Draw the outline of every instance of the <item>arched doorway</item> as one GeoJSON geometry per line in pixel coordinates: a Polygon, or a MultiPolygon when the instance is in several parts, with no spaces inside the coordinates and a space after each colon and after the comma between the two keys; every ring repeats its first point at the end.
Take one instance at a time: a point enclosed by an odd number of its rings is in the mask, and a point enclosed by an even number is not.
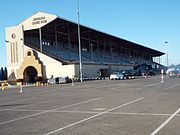
{"type": "Polygon", "coordinates": [[[32,67],[34,66],[29,66],[27,67],[26,67],[23,74],[24,78],[24,81],[27,83],[35,83],[36,82],[35,79],[36,75],[37,77],[37,72],[36,68],[32,67]]]}

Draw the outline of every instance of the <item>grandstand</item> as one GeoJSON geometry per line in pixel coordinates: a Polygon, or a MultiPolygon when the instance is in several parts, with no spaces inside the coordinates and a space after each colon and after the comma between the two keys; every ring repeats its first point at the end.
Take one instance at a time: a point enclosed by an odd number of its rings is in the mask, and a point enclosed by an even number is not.
{"type": "MultiPolygon", "coordinates": [[[[8,61],[7,70],[8,68],[8,75],[15,73],[16,77],[17,78],[26,80],[27,82],[31,80],[36,76],[42,76],[43,78],[47,78],[60,76],[79,77],[79,54],[77,23],[64,19],[55,15],[39,12],[32,16],[22,22],[16,26],[7,28],[6,33],[8,61]],[[34,72],[34,74],[28,73],[28,71],[34,72]],[[33,68],[30,70],[27,68],[33,68]]],[[[153,58],[162,56],[164,53],[124,39],[119,38],[109,34],[81,25],[80,24],[81,46],[82,52],[83,74],[86,77],[99,77],[99,72],[103,76],[108,76],[111,72],[123,69],[133,69],[133,67],[144,63],[151,65],[158,65],[155,67],[160,67],[161,65],[155,62],[153,62],[153,58]]]]}

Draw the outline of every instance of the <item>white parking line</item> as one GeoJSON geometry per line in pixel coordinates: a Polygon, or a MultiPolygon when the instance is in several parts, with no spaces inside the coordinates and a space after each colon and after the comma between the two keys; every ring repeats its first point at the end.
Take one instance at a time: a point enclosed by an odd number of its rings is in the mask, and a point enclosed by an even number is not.
{"type": "MultiPolygon", "coordinates": [[[[134,113],[120,112],[109,112],[105,114],[116,115],[134,115],[149,116],[170,116],[173,114],[168,114],[154,113],[134,113]]],[[[87,114],[97,114],[100,112],[98,111],[61,111],[55,110],[57,111],[53,111],[51,112],[60,113],[72,113],[87,114]]],[[[11,110],[9,111],[16,112],[38,112],[49,111],[47,110],[37,110],[23,109],[13,109],[15,110],[11,110]]],[[[180,114],[175,115],[178,117],[180,117],[180,114]]]]}
{"type": "Polygon", "coordinates": [[[118,87],[114,87],[112,88],[109,89],[112,90],[121,89],[118,87]]]}
{"type": "Polygon", "coordinates": [[[76,122],[68,125],[66,126],[55,130],[45,134],[45,135],[49,135],[60,131],[73,126],[81,123],[94,118],[100,116],[109,112],[117,109],[128,105],[143,99],[143,97],[137,99],[124,104],[116,107],[103,112],[97,114],[82,120],[76,122]]]}
{"type": "Polygon", "coordinates": [[[34,113],[36,114],[29,115],[22,117],[14,119],[7,121],[1,122],[0,125],[12,122],[19,120],[26,119],[24,118],[29,118],[35,116],[43,114],[50,112],[52,112],[58,110],[63,109],[74,106],[86,103],[98,100],[102,99],[102,97],[97,97],[99,98],[96,98],[85,101],[77,103],[62,107],[50,110],[45,111],[38,113],[34,113]]]}
{"type": "Polygon", "coordinates": [[[95,87],[98,88],[107,88],[107,86],[103,85],[101,86],[95,87]]]}
{"type": "Polygon", "coordinates": [[[158,85],[158,83],[153,84],[146,85],[143,87],[150,87],[158,85]]]}
{"type": "Polygon", "coordinates": [[[7,111],[20,108],[31,106],[35,105],[48,103],[51,102],[56,101],[58,99],[55,100],[45,101],[31,104],[19,106],[18,107],[14,107],[7,109],[0,109],[0,113],[2,111],[7,111]]]}
{"type": "Polygon", "coordinates": [[[165,89],[167,90],[171,89],[179,85],[177,84],[174,85],[167,88],[165,89]]]}
{"type": "MultiPolygon", "coordinates": [[[[14,104],[19,102],[30,101],[36,99],[34,98],[30,99],[27,99],[15,101],[5,102],[3,100],[4,104],[0,104],[0,106],[3,106],[8,105],[12,103],[14,104]]],[[[1,100],[0,102],[2,102],[1,100]]]]}
{"type": "Polygon", "coordinates": [[[171,119],[173,119],[180,111],[180,107],[176,112],[169,117],[166,121],[155,130],[149,135],[155,135],[167,124],[169,124],[167,123],[171,121],[171,119]]]}

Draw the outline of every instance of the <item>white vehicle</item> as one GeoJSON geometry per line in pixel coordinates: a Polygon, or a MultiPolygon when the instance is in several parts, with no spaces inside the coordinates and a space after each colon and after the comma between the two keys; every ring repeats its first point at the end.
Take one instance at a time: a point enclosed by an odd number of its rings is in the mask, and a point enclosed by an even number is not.
{"type": "Polygon", "coordinates": [[[124,75],[123,74],[118,72],[115,72],[110,75],[110,80],[120,80],[124,79],[124,75]]]}
{"type": "Polygon", "coordinates": [[[170,78],[173,77],[180,77],[180,73],[179,70],[172,70],[171,72],[170,70],[168,74],[170,78]]]}

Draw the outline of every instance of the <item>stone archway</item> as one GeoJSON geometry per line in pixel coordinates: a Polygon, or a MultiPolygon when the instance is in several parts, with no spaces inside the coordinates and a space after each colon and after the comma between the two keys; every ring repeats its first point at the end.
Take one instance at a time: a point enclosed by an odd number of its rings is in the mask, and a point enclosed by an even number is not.
{"type": "Polygon", "coordinates": [[[35,78],[37,75],[38,74],[36,68],[32,66],[29,66],[25,68],[23,73],[24,81],[27,83],[35,83],[35,81],[36,83],[35,78]]]}

